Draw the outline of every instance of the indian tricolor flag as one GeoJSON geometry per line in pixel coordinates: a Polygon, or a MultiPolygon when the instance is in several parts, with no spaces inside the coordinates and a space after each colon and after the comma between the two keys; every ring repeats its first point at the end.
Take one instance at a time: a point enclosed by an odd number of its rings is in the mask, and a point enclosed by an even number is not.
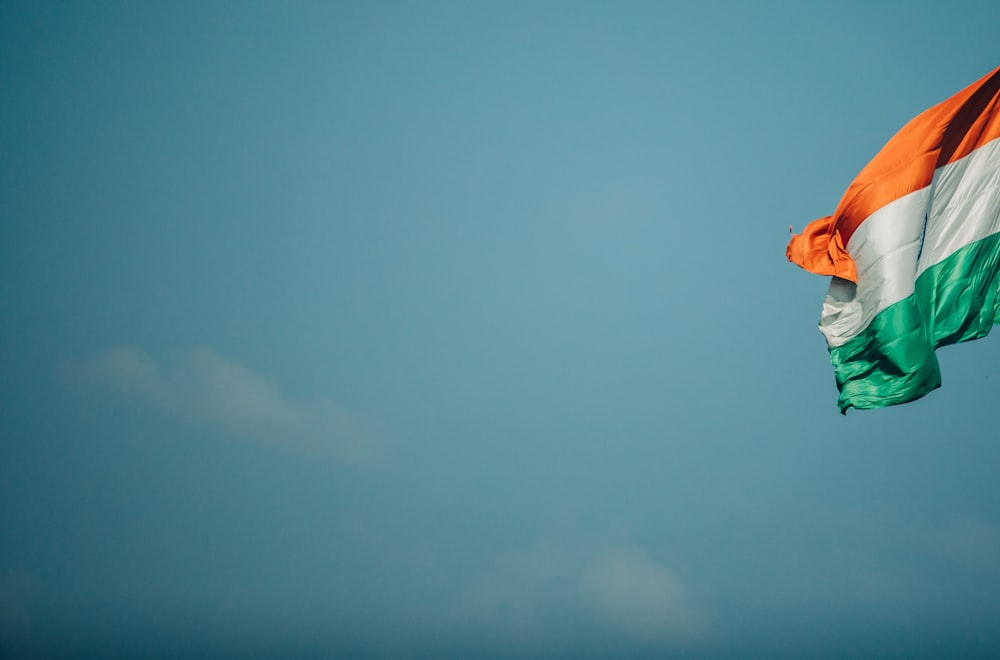
{"type": "Polygon", "coordinates": [[[1000,319],[1000,67],[952,97],[922,113],[901,129],[857,176],[843,196],[834,214],[814,221],[789,241],[787,259],[814,273],[833,276],[818,325],[827,340],[840,394],[839,408],[875,408],[912,401],[941,385],[935,348],[985,336],[1000,319]]]}

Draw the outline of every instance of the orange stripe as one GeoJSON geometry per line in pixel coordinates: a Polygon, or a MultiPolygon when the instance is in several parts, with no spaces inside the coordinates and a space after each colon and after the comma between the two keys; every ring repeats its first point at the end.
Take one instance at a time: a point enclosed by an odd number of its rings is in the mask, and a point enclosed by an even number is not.
{"type": "Polygon", "coordinates": [[[786,250],[789,260],[812,272],[856,281],[855,266],[845,247],[858,226],[876,210],[906,195],[929,185],[937,168],[965,157],[975,149],[1000,137],[1000,66],[990,73],[945,101],[925,111],[907,123],[857,176],[843,196],[834,214],[811,222],[800,235],[793,236],[786,250]]]}

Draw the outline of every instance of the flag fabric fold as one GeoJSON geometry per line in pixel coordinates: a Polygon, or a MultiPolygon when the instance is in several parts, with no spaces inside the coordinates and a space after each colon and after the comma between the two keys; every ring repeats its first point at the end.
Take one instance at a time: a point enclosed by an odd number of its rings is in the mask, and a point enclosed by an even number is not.
{"type": "Polygon", "coordinates": [[[814,221],[790,241],[785,253],[790,261],[813,273],[833,276],[818,326],[827,340],[840,394],[839,405],[843,413],[849,408],[875,408],[911,401],[927,394],[942,383],[934,348],[985,336],[1000,319],[1000,67],[907,123],[854,179],[832,215],[814,221]]]}

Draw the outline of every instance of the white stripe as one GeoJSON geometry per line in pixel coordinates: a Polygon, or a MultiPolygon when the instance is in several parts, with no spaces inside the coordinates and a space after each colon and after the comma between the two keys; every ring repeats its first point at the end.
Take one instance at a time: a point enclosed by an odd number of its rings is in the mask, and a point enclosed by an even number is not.
{"type": "Polygon", "coordinates": [[[894,201],[878,210],[866,219],[853,234],[847,246],[857,268],[858,284],[833,277],[823,310],[819,327],[831,348],[842,345],[862,332],[879,312],[913,293],[918,252],[930,187],[913,192],[894,201]]]}
{"type": "Polygon", "coordinates": [[[1000,138],[975,150],[965,157],[938,169],[930,186],[896,200],[876,211],[861,224],[848,242],[847,250],[855,262],[859,285],[834,277],[825,300],[819,326],[830,348],[841,346],[864,331],[879,312],[913,294],[916,277],[926,269],[941,262],[959,249],[1000,231],[1000,138]],[[920,243],[927,214],[927,225],[922,249],[920,243]]]}
{"type": "Polygon", "coordinates": [[[996,139],[977,149],[965,158],[938,169],[931,184],[932,195],[922,256],[918,265],[917,276],[930,267],[940,262],[961,248],[1000,231],[1000,139],[996,139]]]}

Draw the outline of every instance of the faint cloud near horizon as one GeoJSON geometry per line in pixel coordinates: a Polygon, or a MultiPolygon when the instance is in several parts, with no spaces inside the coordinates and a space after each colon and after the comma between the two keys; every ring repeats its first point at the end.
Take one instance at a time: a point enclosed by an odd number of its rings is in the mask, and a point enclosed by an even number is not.
{"type": "Polygon", "coordinates": [[[102,384],[126,398],[187,422],[201,424],[226,433],[305,453],[325,456],[347,463],[366,463],[376,458],[377,453],[370,433],[348,415],[346,411],[330,401],[305,402],[293,400],[283,393],[276,383],[239,362],[206,349],[184,351],[164,370],[143,350],[132,347],[114,347],[88,359],[70,361],[63,365],[64,371],[80,378],[102,384]]]}
{"type": "Polygon", "coordinates": [[[693,603],[680,579],[667,567],[655,561],[641,548],[629,545],[608,547],[588,553],[543,544],[532,549],[504,556],[493,571],[483,576],[459,603],[460,618],[497,633],[503,638],[524,640],[530,644],[535,638],[544,638],[567,622],[587,621],[590,626],[610,632],[631,643],[667,649],[687,647],[703,639],[709,628],[706,612],[693,603]]]}
{"type": "Polygon", "coordinates": [[[703,614],[691,604],[685,589],[677,577],[666,567],[652,560],[645,551],[637,547],[623,546],[609,549],[592,557],[584,567],[581,577],[581,589],[585,599],[605,623],[633,637],[653,641],[661,640],[690,641],[704,633],[705,623],[703,614]]]}

